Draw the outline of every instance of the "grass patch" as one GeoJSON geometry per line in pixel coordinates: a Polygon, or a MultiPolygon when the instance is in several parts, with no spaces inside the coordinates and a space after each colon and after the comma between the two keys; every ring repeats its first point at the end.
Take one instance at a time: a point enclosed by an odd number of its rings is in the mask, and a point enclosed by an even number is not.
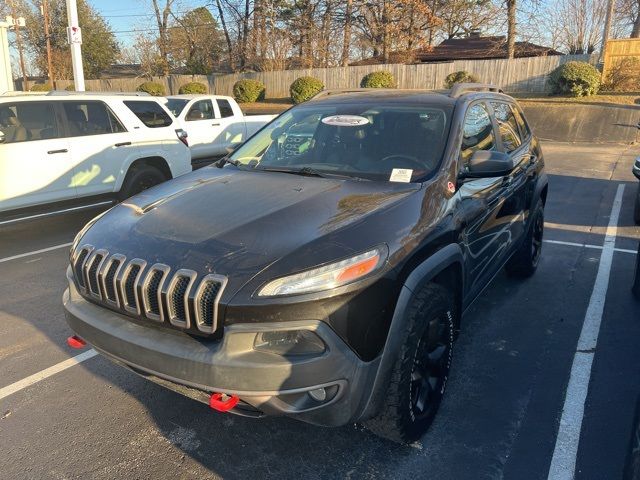
{"type": "Polygon", "coordinates": [[[292,106],[293,104],[290,98],[286,97],[287,98],[270,98],[260,102],[244,103],[240,104],[240,106],[245,115],[274,114],[279,114],[292,106]]]}
{"type": "Polygon", "coordinates": [[[513,94],[512,96],[522,102],[562,103],[583,104],[598,104],[621,105],[636,105],[640,106],[640,92],[636,93],[606,93],[585,97],[551,96],[543,96],[539,94],[513,94]]]}

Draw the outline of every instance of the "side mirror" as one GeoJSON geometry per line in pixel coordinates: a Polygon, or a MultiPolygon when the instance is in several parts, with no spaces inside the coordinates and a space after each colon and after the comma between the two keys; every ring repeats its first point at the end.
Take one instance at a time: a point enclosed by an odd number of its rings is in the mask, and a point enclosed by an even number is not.
{"type": "Polygon", "coordinates": [[[513,159],[507,153],[496,151],[479,150],[474,153],[471,158],[467,170],[461,175],[465,178],[485,178],[505,176],[512,172],[515,167],[513,159]]]}

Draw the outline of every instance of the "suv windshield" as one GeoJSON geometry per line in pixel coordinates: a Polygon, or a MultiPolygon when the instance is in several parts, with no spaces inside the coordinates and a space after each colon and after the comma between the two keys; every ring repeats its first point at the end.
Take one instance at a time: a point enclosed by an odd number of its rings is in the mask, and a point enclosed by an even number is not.
{"type": "Polygon", "coordinates": [[[170,110],[175,117],[178,117],[189,101],[185,99],[179,99],[169,98],[166,103],[167,108],[170,110]]]}
{"type": "Polygon", "coordinates": [[[241,146],[230,158],[234,163],[257,169],[274,169],[305,173],[311,171],[364,178],[372,180],[389,180],[395,169],[409,169],[410,180],[415,181],[431,174],[439,164],[447,138],[452,110],[447,107],[384,105],[341,104],[298,107],[285,112],[241,146]]]}

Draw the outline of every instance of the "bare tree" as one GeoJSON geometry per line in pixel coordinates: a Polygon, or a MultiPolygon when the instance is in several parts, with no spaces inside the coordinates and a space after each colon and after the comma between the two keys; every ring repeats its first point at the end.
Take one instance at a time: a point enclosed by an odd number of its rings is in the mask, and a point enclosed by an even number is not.
{"type": "Polygon", "coordinates": [[[164,75],[169,75],[169,41],[168,36],[169,20],[173,4],[174,4],[175,0],[164,0],[164,5],[161,10],[159,3],[163,0],[151,0],[154,11],[156,21],[158,30],[158,42],[162,64],[162,70],[164,75]]]}
{"type": "Polygon", "coordinates": [[[516,0],[506,0],[507,12],[507,54],[508,58],[515,58],[516,27],[516,0]]]}

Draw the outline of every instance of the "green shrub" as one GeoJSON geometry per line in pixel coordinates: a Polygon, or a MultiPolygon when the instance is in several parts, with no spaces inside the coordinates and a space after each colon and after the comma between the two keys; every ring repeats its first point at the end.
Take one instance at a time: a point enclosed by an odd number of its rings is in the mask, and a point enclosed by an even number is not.
{"type": "Polygon", "coordinates": [[[207,94],[207,86],[202,83],[198,82],[191,82],[181,86],[179,89],[179,94],[207,94]]]}
{"type": "Polygon", "coordinates": [[[391,73],[387,71],[378,71],[367,74],[363,77],[360,84],[360,87],[365,88],[396,88],[396,84],[395,79],[391,73]]]}
{"type": "Polygon", "coordinates": [[[466,71],[457,71],[448,75],[445,79],[444,84],[445,88],[450,89],[457,83],[474,83],[478,82],[478,78],[474,75],[466,71]]]}
{"type": "Polygon", "coordinates": [[[52,88],[49,83],[44,84],[40,83],[35,83],[30,87],[30,91],[33,92],[47,92],[52,90],[52,88]]]}
{"type": "Polygon", "coordinates": [[[558,67],[549,74],[548,80],[551,93],[569,95],[575,97],[588,96],[597,94],[600,87],[601,79],[601,74],[593,65],[583,62],[570,61],[558,67]]]}
{"type": "Polygon", "coordinates": [[[305,76],[296,79],[290,86],[290,97],[294,104],[298,104],[307,101],[324,89],[324,84],[318,79],[313,77],[305,76]]]}
{"type": "Polygon", "coordinates": [[[136,91],[141,92],[145,92],[153,96],[162,96],[166,95],[164,86],[160,83],[149,81],[150,82],[145,82],[139,85],[136,89],[136,91]]]}
{"type": "Polygon", "coordinates": [[[266,91],[265,85],[261,82],[257,80],[247,79],[242,79],[235,83],[233,87],[233,95],[237,102],[242,103],[249,103],[264,100],[266,91]]]}
{"type": "Polygon", "coordinates": [[[640,91],[640,58],[634,57],[626,57],[617,61],[609,68],[607,76],[602,86],[602,90],[614,92],[635,92],[640,91]]]}

